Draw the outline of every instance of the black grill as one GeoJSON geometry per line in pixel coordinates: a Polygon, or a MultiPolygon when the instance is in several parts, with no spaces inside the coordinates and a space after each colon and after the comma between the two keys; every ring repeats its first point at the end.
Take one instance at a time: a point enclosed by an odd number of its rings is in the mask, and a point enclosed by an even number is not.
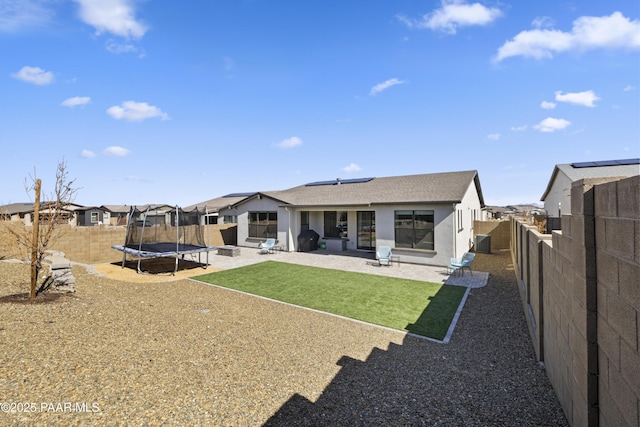
{"type": "Polygon", "coordinates": [[[319,234],[312,230],[307,230],[301,232],[298,237],[298,252],[306,252],[313,251],[318,249],[319,234]]]}

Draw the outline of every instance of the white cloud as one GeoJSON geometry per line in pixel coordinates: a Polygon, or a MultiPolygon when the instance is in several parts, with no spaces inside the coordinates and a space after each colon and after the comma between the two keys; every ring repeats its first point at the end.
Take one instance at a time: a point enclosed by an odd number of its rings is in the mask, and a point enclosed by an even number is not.
{"type": "Polygon", "coordinates": [[[574,20],[571,32],[567,32],[551,29],[535,29],[521,32],[512,39],[504,43],[499,49],[494,59],[499,62],[509,57],[516,56],[532,57],[537,59],[546,58],[552,58],[554,53],[569,51],[585,51],[601,48],[616,49],[614,48],[640,49],[640,20],[632,20],[615,11],[611,16],[596,17],[584,16],[574,20]]]}
{"type": "Polygon", "coordinates": [[[515,126],[511,127],[511,130],[517,132],[524,131],[528,129],[528,125],[524,125],[520,126],[515,126]]]}
{"type": "Polygon", "coordinates": [[[170,119],[169,116],[157,107],[148,104],[144,102],[126,101],[119,106],[113,106],[107,109],[107,113],[115,119],[122,119],[128,121],[141,121],[146,119],[158,117],[164,120],[170,119]]]}
{"type": "Polygon", "coordinates": [[[371,89],[370,94],[371,95],[373,96],[393,86],[403,84],[407,82],[396,78],[392,78],[376,85],[371,89]]]}
{"type": "Polygon", "coordinates": [[[500,139],[501,135],[500,133],[495,133],[487,135],[487,138],[491,140],[496,141],[500,139]]]}
{"type": "Polygon", "coordinates": [[[89,150],[84,149],[81,153],[81,157],[86,158],[93,158],[97,155],[95,153],[89,150]]]}
{"type": "Polygon", "coordinates": [[[141,38],[147,30],[146,26],[135,18],[135,11],[132,0],[74,0],[80,6],[79,15],[80,19],[87,24],[93,26],[96,30],[97,35],[105,32],[113,34],[121,37],[137,39],[141,38]]]}
{"type": "Polygon", "coordinates": [[[635,90],[636,88],[636,87],[631,85],[627,85],[623,90],[626,92],[635,90]]]}
{"type": "Polygon", "coordinates": [[[104,155],[118,157],[122,157],[127,155],[130,154],[130,150],[127,149],[119,146],[111,146],[106,148],[103,152],[104,155]]]}
{"type": "Polygon", "coordinates": [[[39,85],[46,85],[52,83],[54,79],[54,76],[52,72],[44,70],[38,67],[24,66],[17,72],[11,75],[15,78],[21,80],[25,82],[34,84],[39,85]]]}
{"type": "Polygon", "coordinates": [[[553,27],[554,21],[549,17],[543,16],[545,17],[539,17],[535,18],[532,22],[532,26],[535,28],[539,29],[544,28],[549,28],[553,27]]]}
{"type": "Polygon", "coordinates": [[[299,138],[295,136],[283,140],[276,144],[278,147],[283,148],[290,148],[298,146],[302,144],[304,142],[299,138]]]}
{"type": "Polygon", "coordinates": [[[17,32],[27,28],[35,28],[47,26],[52,20],[54,13],[51,8],[48,8],[46,3],[39,0],[2,0],[0,3],[0,32],[17,32]]]}
{"type": "Polygon", "coordinates": [[[69,98],[65,100],[60,104],[63,106],[72,107],[89,104],[88,103],[90,102],[90,97],[80,97],[76,96],[76,97],[69,98]]]}
{"type": "Polygon", "coordinates": [[[564,102],[589,107],[595,107],[594,102],[601,99],[591,90],[583,91],[584,92],[562,94],[562,91],[555,91],[555,97],[556,101],[560,102],[564,102]]]}
{"type": "Polygon", "coordinates": [[[342,169],[343,172],[347,173],[351,173],[361,171],[362,169],[360,166],[354,163],[350,163],[349,165],[343,168],[342,169]]]}
{"type": "Polygon", "coordinates": [[[140,50],[137,47],[129,43],[120,43],[113,39],[109,39],[105,44],[107,50],[112,53],[116,54],[131,53],[136,53],[140,50]]]}
{"type": "Polygon", "coordinates": [[[554,132],[565,128],[571,124],[571,122],[564,119],[552,118],[550,117],[543,120],[537,125],[533,127],[541,132],[548,132],[546,133],[554,132]]]}
{"type": "Polygon", "coordinates": [[[410,19],[401,14],[396,17],[409,28],[427,29],[443,31],[450,34],[456,34],[458,27],[471,26],[482,26],[487,25],[503,15],[499,8],[489,8],[479,3],[468,4],[463,0],[441,0],[441,7],[428,14],[424,15],[421,19],[410,19]]]}
{"type": "Polygon", "coordinates": [[[543,101],[540,106],[541,108],[546,109],[553,109],[556,107],[556,103],[547,101],[543,101]]]}

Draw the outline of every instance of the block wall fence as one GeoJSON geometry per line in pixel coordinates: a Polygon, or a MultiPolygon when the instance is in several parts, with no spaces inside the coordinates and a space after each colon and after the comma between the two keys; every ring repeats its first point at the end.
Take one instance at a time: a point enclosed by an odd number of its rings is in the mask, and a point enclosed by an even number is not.
{"type": "Polygon", "coordinates": [[[562,216],[562,230],[549,235],[540,234],[535,228],[518,219],[510,220],[512,240],[511,252],[516,271],[521,298],[536,355],[544,366],[571,426],[640,426],[640,176],[624,179],[582,180],[573,184],[571,191],[571,215],[562,216]]]}
{"type": "Polygon", "coordinates": [[[510,248],[511,240],[511,230],[509,225],[509,221],[496,220],[494,221],[474,221],[474,235],[480,234],[489,235],[491,238],[491,251],[505,250],[510,248]]]}
{"type": "MultiPolygon", "coordinates": [[[[112,245],[121,245],[125,243],[126,227],[117,227],[104,225],[91,227],[73,227],[65,225],[60,227],[61,237],[55,241],[50,249],[64,252],[66,257],[70,260],[79,263],[92,264],[122,261],[123,253],[112,248],[112,245]]],[[[205,242],[208,246],[236,245],[237,236],[237,226],[233,224],[213,224],[203,226],[205,242]]],[[[6,233],[0,233],[0,256],[16,256],[22,259],[29,258],[27,253],[20,254],[15,253],[16,245],[9,241],[11,236],[6,233]]]]}

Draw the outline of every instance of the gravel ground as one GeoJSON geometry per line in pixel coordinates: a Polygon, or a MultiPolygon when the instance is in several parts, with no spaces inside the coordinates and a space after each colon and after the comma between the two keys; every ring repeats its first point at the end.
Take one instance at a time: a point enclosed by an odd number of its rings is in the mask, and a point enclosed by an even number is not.
{"type": "MultiPolygon", "coordinates": [[[[325,425],[564,426],[568,425],[545,373],[535,359],[508,254],[477,254],[475,270],[491,272],[488,286],[472,290],[450,343],[440,344],[395,332],[184,280],[160,283],[127,283],[88,273],[83,267],[74,266],[77,294],[34,304],[0,298],[0,402],[7,402],[14,412],[0,413],[0,425],[10,425],[325,425]]],[[[29,271],[26,265],[0,262],[0,297],[26,291],[29,271]]]]}

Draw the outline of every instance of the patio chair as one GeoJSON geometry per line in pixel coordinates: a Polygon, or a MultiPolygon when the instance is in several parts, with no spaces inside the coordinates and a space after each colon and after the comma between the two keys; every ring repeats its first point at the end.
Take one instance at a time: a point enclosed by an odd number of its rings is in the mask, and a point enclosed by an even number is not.
{"type": "Polygon", "coordinates": [[[382,265],[391,266],[391,262],[392,252],[390,247],[388,246],[379,246],[376,253],[376,258],[378,261],[378,265],[382,265]]]}
{"type": "Polygon", "coordinates": [[[475,253],[467,253],[462,254],[464,255],[460,258],[450,258],[450,264],[447,268],[453,271],[454,274],[460,272],[464,277],[464,270],[466,267],[473,276],[471,266],[475,258],[475,253]]]}
{"type": "Polygon", "coordinates": [[[276,241],[277,240],[273,238],[269,238],[264,242],[260,243],[259,247],[260,249],[260,254],[270,254],[273,249],[275,245],[276,241]]]}

